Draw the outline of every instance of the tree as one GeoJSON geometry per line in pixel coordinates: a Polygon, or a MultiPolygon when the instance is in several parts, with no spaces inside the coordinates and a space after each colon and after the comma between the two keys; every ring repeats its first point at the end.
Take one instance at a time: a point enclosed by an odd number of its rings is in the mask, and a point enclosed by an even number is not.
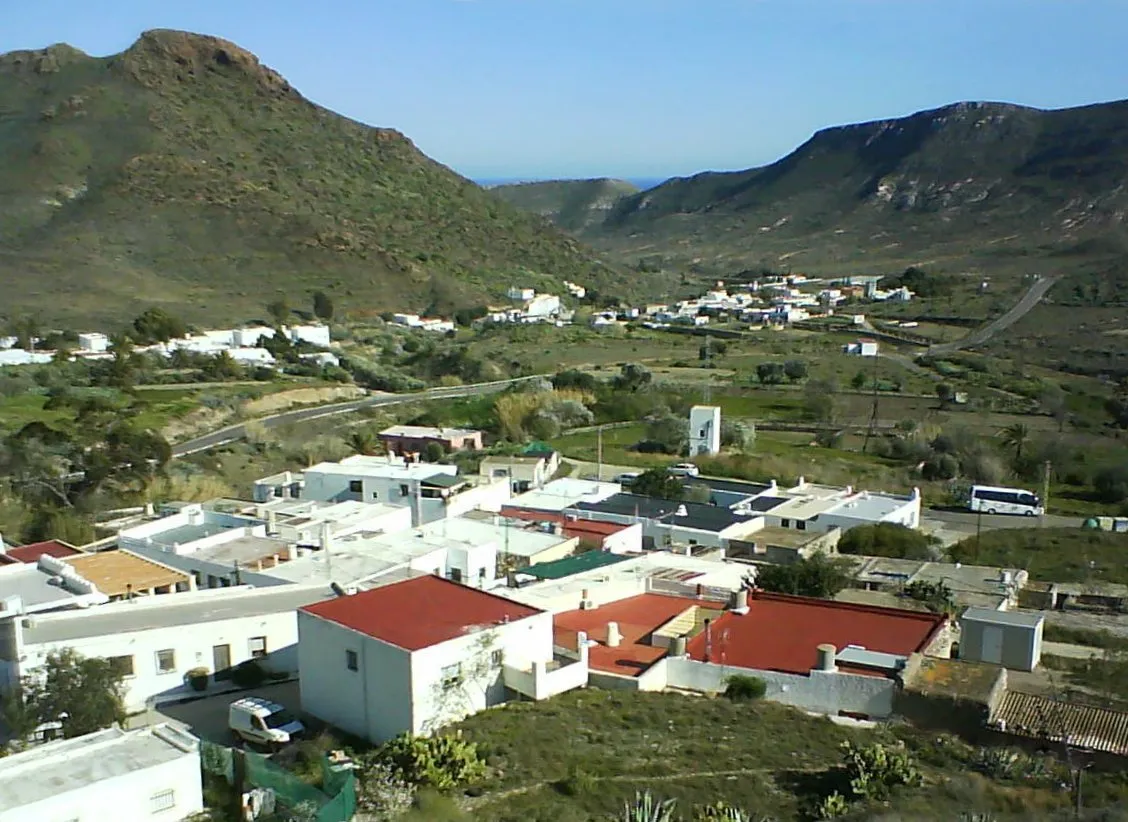
{"type": "Polygon", "coordinates": [[[1093,484],[1098,496],[1103,502],[1112,503],[1118,503],[1128,499],[1128,465],[1120,463],[1101,469],[1094,477],[1093,484]]]}
{"type": "Polygon", "coordinates": [[[275,326],[282,326],[290,316],[291,310],[289,303],[285,297],[281,297],[268,303],[266,307],[268,313],[274,321],[275,326]]]}
{"type": "Polygon", "coordinates": [[[23,678],[19,687],[3,699],[4,720],[14,723],[13,731],[25,739],[36,727],[45,723],[61,721],[63,735],[67,738],[77,737],[123,723],[126,718],[122,696],[124,677],[128,672],[110,660],[94,657],[82,657],[70,648],[49,654],[41,669],[23,678]]]}
{"type": "Polygon", "coordinates": [[[938,398],[940,402],[941,408],[945,408],[948,404],[954,400],[955,392],[951,385],[947,383],[938,383],[935,389],[938,398]]]}
{"type": "Polygon", "coordinates": [[[789,381],[796,382],[806,378],[808,374],[808,368],[804,361],[795,359],[791,359],[783,362],[783,370],[786,377],[789,381]]]}
{"type": "Polygon", "coordinates": [[[660,447],[663,452],[670,454],[681,454],[686,447],[688,438],[688,425],[684,418],[676,416],[667,410],[647,417],[645,433],[647,441],[660,447]]]}
{"type": "Polygon", "coordinates": [[[645,367],[636,363],[627,363],[622,366],[619,375],[614,378],[613,383],[614,388],[621,391],[636,392],[652,383],[652,373],[645,367]]]}
{"type": "Polygon", "coordinates": [[[931,545],[935,542],[928,535],[896,523],[878,523],[870,525],[862,525],[849,529],[841,538],[838,547],[839,553],[872,556],[878,556],[902,559],[932,559],[931,545]]]}
{"type": "Polygon", "coordinates": [[[851,386],[856,390],[860,390],[864,388],[867,382],[867,374],[862,370],[858,370],[851,379],[851,386]]]}
{"type": "Polygon", "coordinates": [[[346,441],[348,446],[354,453],[368,456],[375,455],[381,450],[381,444],[378,438],[371,430],[365,429],[359,429],[351,432],[348,436],[346,441]]]}
{"type": "Polygon", "coordinates": [[[784,365],[774,362],[765,362],[757,365],[756,369],[757,377],[760,383],[764,385],[772,385],[782,383],[785,377],[784,365]]]}
{"type": "Polygon", "coordinates": [[[180,338],[187,335],[187,327],[181,319],[158,307],[152,307],[141,313],[133,322],[130,335],[137,344],[148,345],[180,338]]]}
{"type": "Polygon", "coordinates": [[[433,441],[427,443],[423,450],[421,455],[424,462],[433,463],[437,463],[443,460],[446,455],[446,450],[442,444],[438,442],[433,441]]]}
{"type": "Polygon", "coordinates": [[[35,345],[35,341],[40,332],[41,324],[38,315],[27,314],[19,317],[9,323],[12,335],[16,337],[16,346],[25,350],[32,350],[35,345]]]}
{"type": "Polygon", "coordinates": [[[312,306],[314,315],[325,322],[333,319],[335,307],[331,298],[323,291],[318,290],[313,293],[312,298],[312,306]]]}
{"type": "Polygon", "coordinates": [[[669,474],[665,469],[655,468],[644,472],[634,479],[630,488],[632,493],[646,496],[676,500],[682,498],[684,491],[683,484],[680,479],[669,474]]]}
{"type": "Polygon", "coordinates": [[[808,382],[804,390],[803,411],[806,418],[813,421],[824,423],[832,423],[837,415],[836,398],[836,387],[832,382],[825,380],[813,380],[808,382]]]}
{"type": "Polygon", "coordinates": [[[1058,433],[1062,432],[1068,416],[1067,394],[1059,385],[1051,385],[1043,391],[1039,401],[1044,410],[1054,418],[1058,425],[1058,433]]]}
{"type": "Polygon", "coordinates": [[[1113,395],[1105,401],[1105,407],[1107,412],[1112,418],[1114,425],[1121,428],[1128,428],[1128,378],[1122,378],[1115,387],[1113,395]]]}
{"type": "Polygon", "coordinates": [[[1002,429],[999,433],[1000,438],[1005,448],[1011,449],[1014,453],[1014,459],[1017,464],[1022,461],[1024,451],[1030,439],[1030,431],[1027,425],[1020,422],[1016,422],[1002,429]]]}
{"type": "Polygon", "coordinates": [[[831,559],[820,553],[810,557],[788,565],[766,565],[759,568],[755,577],[755,586],[767,591],[824,599],[831,599],[848,584],[850,577],[842,560],[831,559]]]}
{"type": "Polygon", "coordinates": [[[558,390],[571,389],[594,392],[598,385],[596,378],[589,373],[574,369],[569,369],[557,373],[552,378],[552,386],[558,390]]]}
{"type": "Polygon", "coordinates": [[[721,443],[723,447],[732,448],[740,452],[754,447],[756,436],[755,425],[732,419],[727,417],[722,420],[721,429],[721,443]]]}

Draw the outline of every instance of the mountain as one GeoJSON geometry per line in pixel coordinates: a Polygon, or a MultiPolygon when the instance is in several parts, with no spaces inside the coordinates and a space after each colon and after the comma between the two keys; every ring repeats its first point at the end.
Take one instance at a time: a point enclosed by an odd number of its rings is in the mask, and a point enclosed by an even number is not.
{"type": "Polygon", "coordinates": [[[556,289],[563,278],[605,289],[622,281],[621,272],[538,217],[520,211],[424,155],[400,132],[360,124],[313,104],[249,52],[215,37],[161,30],[147,32],[123,54],[96,59],[66,45],[0,55],[0,276],[6,285],[3,313],[41,312],[44,319],[79,320],[88,325],[116,322],[157,303],[195,322],[234,321],[263,314],[262,305],[282,294],[294,305],[307,305],[311,289],[324,289],[341,305],[361,309],[444,308],[482,301],[513,283],[556,289]]]}
{"type": "Polygon", "coordinates": [[[739,172],[709,173],[674,180],[618,200],[611,210],[571,220],[583,226],[579,236],[627,261],[661,256],[666,263],[690,264],[706,273],[731,273],[754,266],[841,271],[843,267],[890,268],[914,262],[952,268],[1087,268],[1096,270],[1124,261],[1128,247],[1128,100],[1070,109],[1046,111],[999,103],[961,103],[900,118],[825,129],[775,164],[739,172]]]}
{"type": "Polygon", "coordinates": [[[579,232],[600,225],[614,206],[624,197],[637,193],[641,190],[631,182],[605,178],[596,179],[544,181],[493,186],[490,190],[515,207],[540,215],[566,231],[579,232]]]}

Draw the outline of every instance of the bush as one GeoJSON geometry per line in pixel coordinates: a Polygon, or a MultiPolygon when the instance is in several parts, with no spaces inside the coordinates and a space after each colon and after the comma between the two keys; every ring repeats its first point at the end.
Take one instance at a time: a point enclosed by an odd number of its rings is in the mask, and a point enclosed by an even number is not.
{"type": "Polygon", "coordinates": [[[758,677],[749,675],[732,675],[725,680],[726,685],[724,695],[729,699],[735,701],[748,701],[762,699],[766,693],[766,684],[764,680],[758,677]]]}
{"type": "Polygon", "coordinates": [[[386,765],[401,779],[409,785],[446,790],[475,783],[485,776],[485,764],[479,755],[475,744],[463,740],[460,734],[420,737],[403,734],[383,745],[376,753],[376,761],[386,765]]]}
{"type": "Polygon", "coordinates": [[[933,543],[928,535],[894,523],[878,523],[871,525],[863,525],[852,528],[843,535],[839,543],[838,549],[840,553],[887,557],[902,559],[929,559],[931,555],[930,547],[933,543]]]}
{"type": "Polygon", "coordinates": [[[887,798],[892,788],[900,785],[913,786],[921,784],[922,780],[921,774],[903,744],[888,746],[879,743],[864,747],[857,747],[846,740],[842,745],[852,793],[857,797],[880,800],[887,798]]]}
{"type": "Polygon", "coordinates": [[[247,689],[259,687],[266,681],[267,674],[263,667],[255,660],[247,660],[232,668],[231,680],[234,685],[240,688],[247,689]]]}
{"type": "Polygon", "coordinates": [[[203,667],[196,667],[188,671],[186,675],[186,681],[193,690],[198,691],[204,691],[207,687],[208,683],[209,673],[207,669],[203,667]]]}
{"type": "Polygon", "coordinates": [[[1128,465],[1120,464],[1102,469],[1094,477],[1094,487],[1100,500],[1107,503],[1117,503],[1128,499],[1128,465]]]}

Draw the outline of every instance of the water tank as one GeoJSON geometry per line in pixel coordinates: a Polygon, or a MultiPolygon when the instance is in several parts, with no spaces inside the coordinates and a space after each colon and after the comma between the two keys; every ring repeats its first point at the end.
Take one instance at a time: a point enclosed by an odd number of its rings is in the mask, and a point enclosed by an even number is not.
{"type": "Polygon", "coordinates": [[[673,639],[670,648],[670,656],[677,657],[681,657],[685,656],[687,652],[686,645],[686,638],[683,636],[678,636],[673,639]]]}
{"type": "Polygon", "coordinates": [[[817,657],[816,670],[831,672],[836,671],[835,657],[837,652],[835,645],[827,643],[828,644],[821,644],[817,646],[817,657]]]}
{"type": "Polygon", "coordinates": [[[749,610],[749,603],[748,590],[743,588],[735,592],[733,599],[733,605],[732,610],[736,612],[745,613],[749,610]]]}
{"type": "Polygon", "coordinates": [[[607,636],[606,643],[607,647],[619,647],[622,640],[622,636],[617,622],[611,621],[607,623],[607,636]]]}

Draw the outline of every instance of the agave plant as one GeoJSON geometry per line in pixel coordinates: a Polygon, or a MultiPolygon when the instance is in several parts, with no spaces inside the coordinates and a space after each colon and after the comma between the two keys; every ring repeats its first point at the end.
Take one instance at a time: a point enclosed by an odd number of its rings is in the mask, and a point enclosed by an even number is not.
{"type": "Polygon", "coordinates": [[[626,803],[621,820],[625,822],[673,822],[676,803],[674,799],[657,800],[647,791],[645,792],[636,792],[634,801],[626,803]]]}
{"type": "Polygon", "coordinates": [[[752,822],[751,817],[745,812],[722,801],[719,801],[711,805],[698,809],[695,818],[695,822],[713,822],[717,820],[724,822],[752,822]]]}

